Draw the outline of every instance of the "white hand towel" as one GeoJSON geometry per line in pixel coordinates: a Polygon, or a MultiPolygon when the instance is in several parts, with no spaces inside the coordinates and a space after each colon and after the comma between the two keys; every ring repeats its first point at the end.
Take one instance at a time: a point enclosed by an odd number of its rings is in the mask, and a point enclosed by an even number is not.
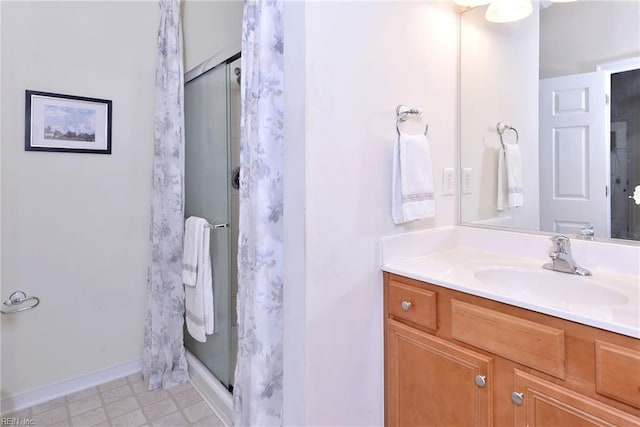
{"type": "Polygon", "coordinates": [[[210,232],[207,226],[207,221],[197,217],[189,217],[185,223],[183,259],[183,280],[185,284],[185,303],[187,331],[196,341],[205,342],[207,334],[212,334],[214,330],[214,313],[211,260],[209,247],[210,241],[210,232]]]}
{"type": "Polygon", "coordinates": [[[497,186],[497,211],[503,211],[508,208],[507,204],[508,198],[507,173],[506,175],[505,157],[503,149],[498,149],[497,186]]]}
{"type": "Polygon", "coordinates": [[[392,207],[392,216],[395,224],[399,224],[435,216],[434,188],[431,158],[429,144],[425,135],[409,135],[401,133],[394,147],[393,166],[392,207]]]}
{"type": "Polygon", "coordinates": [[[505,144],[504,150],[498,150],[498,168],[497,209],[499,212],[510,208],[515,208],[523,206],[522,177],[522,169],[521,152],[518,145],[505,144]]]}
{"type": "Polygon", "coordinates": [[[505,147],[505,161],[507,174],[508,200],[508,205],[510,208],[523,207],[523,190],[522,167],[521,153],[519,145],[506,144],[505,147]]]}

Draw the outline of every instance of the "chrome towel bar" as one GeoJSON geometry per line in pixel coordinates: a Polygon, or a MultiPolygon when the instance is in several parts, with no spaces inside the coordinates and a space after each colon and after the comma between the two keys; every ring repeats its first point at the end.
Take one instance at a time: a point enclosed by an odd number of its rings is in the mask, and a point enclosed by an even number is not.
{"type": "Polygon", "coordinates": [[[207,223],[205,226],[207,228],[213,229],[224,228],[229,228],[229,224],[228,223],[224,223],[214,224],[207,223]]]}

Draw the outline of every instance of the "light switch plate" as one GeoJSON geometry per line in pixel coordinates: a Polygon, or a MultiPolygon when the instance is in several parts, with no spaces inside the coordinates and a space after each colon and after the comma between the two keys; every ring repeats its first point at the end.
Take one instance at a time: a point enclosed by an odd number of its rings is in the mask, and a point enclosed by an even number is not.
{"type": "Polygon", "coordinates": [[[453,168],[443,168],[443,187],[442,189],[443,195],[454,195],[454,185],[455,181],[453,168]]]}
{"type": "Polygon", "coordinates": [[[465,194],[471,194],[472,192],[472,169],[470,168],[463,168],[462,181],[462,193],[465,194]]]}

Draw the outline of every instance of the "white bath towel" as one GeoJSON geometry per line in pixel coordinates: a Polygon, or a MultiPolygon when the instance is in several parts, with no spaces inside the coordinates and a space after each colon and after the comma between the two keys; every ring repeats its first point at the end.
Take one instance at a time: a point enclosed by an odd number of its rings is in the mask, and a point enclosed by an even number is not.
{"type": "Polygon", "coordinates": [[[393,164],[392,203],[392,216],[395,224],[399,224],[435,216],[434,188],[431,157],[429,143],[425,135],[410,135],[401,133],[394,147],[393,164]]]}
{"type": "Polygon", "coordinates": [[[502,211],[508,208],[515,208],[523,206],[524,199],[523,195],[522,164],[520,146],[511,144],[505,144],[504,150],[498,150],[498,181],[497,210],[502,211]]]}
{"type": "Polygon", "coordinates": [[[214,308],[212,282],[212,272],[210,252],[209,248],[210,242],[210,232],[207,221],[197,217],[188,217],[185,223],[183,258],[183,281],[185,285],[185,303],[187,331],[196,341],[205,342],[207,334],[212,334],[214,330],[214,308]]]}

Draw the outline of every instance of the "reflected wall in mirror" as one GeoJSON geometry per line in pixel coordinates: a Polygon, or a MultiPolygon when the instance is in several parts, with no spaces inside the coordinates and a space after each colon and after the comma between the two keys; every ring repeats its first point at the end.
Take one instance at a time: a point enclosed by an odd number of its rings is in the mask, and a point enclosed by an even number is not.
{"type": "Polygon", "coordinates": [[[592,226],[596,237],[640,240],[640,208],[629,197],[640,182],[640,1],[590,1],[580,0],[572,3],[535,2],[533,13],[525,19],[510,23],[491,23],[484,18],[486,6],[469,9],[461,13],[460,56],[460,150],[461,182],[471,182],[462,186],[460,223],[560,233],[573,237],[592,226]],[[509,203],[508,176],[522,194],[522,207],[515,202],[509,203]],[[517,133],[505,129],[501,139],[496,127],[499,122],[515,128],[517,133]],[[517,166],[505,152],[520,152],[521,167],[517,166]],[[499,203],[500,188],[504,194],[504,203],[499,203]]]}

